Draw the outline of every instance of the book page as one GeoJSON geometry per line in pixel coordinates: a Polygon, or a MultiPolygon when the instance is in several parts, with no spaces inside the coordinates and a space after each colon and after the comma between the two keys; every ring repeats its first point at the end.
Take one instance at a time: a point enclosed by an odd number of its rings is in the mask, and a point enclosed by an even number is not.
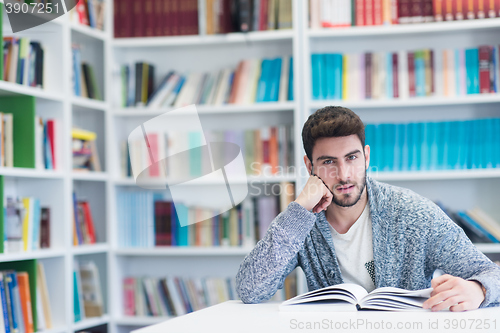
{"type": "Polygon", "coordinates": [[[354,284],[341,284],[330,286],[312,291],[299,295],[284,302],[281,304],[286,305],[308,303],[316,301],[335,300],[339,300],[348,302],[354,304],[358,303],[357,302],[368,294],[366,290],[362,287],[358,285],[354,284]]]}
{"type": "Polygon", "coordinates": [[[420,290],[406,290],[398,288],[386,287],[382,288],[379,288],[370,293],[359,302],[361,308],[365,309],[388,310],[398,311],[409,310],[423,310],[422,307],[423,303],[429,298],[433,288],[431,288],[420,290]]]}

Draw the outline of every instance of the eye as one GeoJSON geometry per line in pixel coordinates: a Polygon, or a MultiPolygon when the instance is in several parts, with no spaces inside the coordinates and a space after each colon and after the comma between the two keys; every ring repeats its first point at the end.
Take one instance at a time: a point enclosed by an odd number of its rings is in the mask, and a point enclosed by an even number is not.
{"type": "Polygon", "coordinates": [[[329,160],[324,160],[323,164],[331,164],[334,162],[332,160],[328,159],[329,160]]]}
{"type": "Polygon", "coordinates": [[[352,160],[350,161],[357,159],[357,156],[355,155],[350,155],[349,157],[348,155],[348,160],[352,160]]]}

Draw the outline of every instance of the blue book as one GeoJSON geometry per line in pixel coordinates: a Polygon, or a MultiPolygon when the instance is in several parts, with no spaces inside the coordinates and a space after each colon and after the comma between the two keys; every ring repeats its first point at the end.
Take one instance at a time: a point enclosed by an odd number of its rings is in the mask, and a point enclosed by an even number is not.
{"type": "Polygon", "coordinates": [[[261,65],[261,74],[258,82],[257,89],[256,98],[256,102],[264,102],[266,95],[265,97],[267,86],[266,88],[267,82],[267,80],[270,64],[271,61],[267,59],[263,59],[261,65]]]}
{"type": "Polygon", "coordinates": [[[492,46],[491,53],[490,72],[491,86],[493,87],[493,91],[498,94],[498,62],[496,48],[492,46]]]}
{"type": "Polygon", "coordinates": [[[392,128],[393,124],[380,124],[379,127],[381,134],[382,141],[381,144],[382,148],[380,152],[381,156],[380,165],[381,171],[392,171],[392,164],[394,159],[393,154],[394,150],[393,137],[393,130],[392,128]]]}
{"type": "Polygon", "coordinates": [[[441,128],[441,123],[430,122],[427,126],[428,134],[430,139],[429,152],[429,170],[437,170],[439,169],[438,162],[438,149],[439,131],[441,128]]]}
{"type": "Polygon", "coordinates": [[[4,285],[4,273],[0,271],[0,296],[2,304],[2,308],[3,312],[2,314],[4,319],[5,333],[10,333],[10,329],[9,318],[8,310],[6,298],[6,293],[4,285]]]}
{"type": "Polygon", "coordinates": [[[189,246],[189,227],[188,223],[189,223],[188,219],[189,211],[188,207],[182,203],[175,203],[175,210],[172,217],[172,222],[180,223],[177,226],[177,233],[176,238],[177,242],[177,246],[189,246]],[[173,216],[176,215],[176,218],[173,216]]]}
{"type": "Polygon", "coordinates": [[[494,243],[500,243],[500,240],[499,240],[490,233],[484,228],[483,228],[481,224],[476,221],[463,211],[458,211],[457,214],[461,217],[462,217],[463,221],[466,222],[469,227],[478,231],[489,239],[494,243]]]}
{"type": "Polygon", "coordinates": [[[440,122],[435,124],[435,131],[437,152],[437,156],[436,169],[440,170],[445,169],[450,169],[448,162],[448,159],[452,150],[451,142],[452,138],[450,136],[450,130],[451,122],[447,121],[443,121],[445,122],[440,122]]]}
{"type": "Polygon", "coordinates": [[[81,80],[79,76],[79,68],[78,68],[80,64],[78,61],[77,52],[79,52],[79,50],[75,48],[72,48],[73,62],[73,76],[74,92],[76,96],[80,96],[81,94],[81,89],[80,84],[81,80]]]}
{"type": "Polygon", "coordinates": [[[420,165],[419,169],[422,170],[428,170],[429,168],[430,143],[429,130],[428,125],[429,127],[429,123],[425,122],[421,124],[421,143],[420,148],[421,154],[420,165]]]}
{"type": "Polygon", "coordinates": [[[336,84],[334,76],[335,74],[335,58],[334,54],[325,54],[324,56],[325,68],[325,72],[326,76],[324,82],[325,83],[323,91],[324,95],[324,99],[330,100],[335,99],[335,84],[336,84]]]}
{"type": "Polygon", "coordinates": [[[7,271],[9,272],[5,272],[4,278],[6,281],[6,288],[7,288],[6,292],[8,292],[10,297],[10,306],[8,310],[10,310],[11,328],[12,332],[18,332],[19,328],[19,318],[17,315],[16,307],[15,303],[16,301],[14,295],[14,282],[12,277],[13,271],[7,271]]]}
{"type": "Polygon", "coordinates": [[[289,101],[293,101],[294,100],[293,79],[293,72],[294,74],[293,67],[293,57],[290,57],[289,77],[288,86],[288,99],[289,101]]]}
{"type": "Polygon", "coordinates": [[[466,83],[467,90],[467,94],[477,94],[480,92],[479,89],[479,53],[478,48],[473,48],[471,49],[466,49],[465,52],[466,76],[467,85],[466,83]]]}
{"type": "Polygon", "coordinates": [[[374,138],[375,132],[374,134],[375,126],[372,124],[366,124],[365,127],[365,145],[369,145],[370,147],[370,154],[371,158],[370,165],[370,169],[374,166],[374,162],[373,157],[374,157],[373,152],[373,148],[374,138]]]}
{"type": "Polygon", "coordinates": [[[32,249],[37,251],[40,247],[40,229],[41,213],[40,200],[36,198],[33,198],[33,216],[32,221],[34,222],[33,224],[33,228],[32,249]]]}
{"type": "Polygon", "coordinates": [[[409,124],[401,124],[400,134],[401,140],[401,155],[400,170],[403,171],[408,171],[409,169],[410,152],[409,145],[409,124]]]}
{"type": "Polygon", "coordinates": [[[416,95],[422,97],[422,96],[426,96],[425,87],[425,67],[424,52],[422,51],[416,51],[415,54],[414,61],[415,65],[416,95]]]}
{"type": "Polygon", "coordinates": [[[334,54],[334,99],[339,100],[341,100],[343,95],[342,79],[343,75],[343,58],[342,54],[334,54]]]}
{"type": "Polygon", "coordinates": [[[394,94],[393,89],[393,54],[389,51],[386,55],[386,96],[388,99],[392,99],[394,94]]]}
{"type": "Polygon", "coordinates": [[[270,86],[269,97],[267,101],[276,102],[278,101],[279,97],[279,87],[281,75],[282,58],[277,58],[273,60],[272,65],[272,75],[270,78],[270,86]]]}
{"type": "Polygon", "coordinates": [[[193,309],[190,303],[188,294],[187,289],[182,278],[174,278],[175,283],[182,299],[187,313],[193,312],[193,309]]]}
{"type": "Polygon", "coordinates": [[[172,245],[173,246],[177,246],[178,244],[178,233],[179,235],[178,228],[180,227],[180,223],[179,218],[180,220],[179,214],[177,210],[177,206],[174,202],[174,204],[172,207],[171,225],[172,245]]]}
{"type": "Polygon", "coordinates": [[[481,147],[481,162],[482,160],[481,167],[484,168],[493,168],[493,163],[491,153],[494,149],[493,144],[493,131],[494,131],[492,119],[482,119],[483,137],[483,143],[481,147]]]}
{"type": "Polygon", "coordinates": [[[393,171],[401,171],[402,169],[403,147],[405,139],[405,125],[403,124],[396,124],[395,127],[395,135],[394,154],[393,167],[394,165],[393,171]]]}
{"type": "Polygon", "coordinates": [[[18,326],[19,332],[24,333],[25,331],[25,325],[23,316],[22,311],[20,295],[18,282],[17,277],[17,273],[13,271],[9,274],[12,280],[12,285],[11,302],[13,305],[14,310],[15,314],[15,319],[13,313],[13,320],[17,320],[17,324],[18,326]]]}
{"type": "Polygon", "coordinates": [[[218,234],[219,236],[219,228],[220,218],[220,214],[215,213],[213,218],[212,219],[212,233],[213,237],[212,242],[213,246],[219,246],[220,244],[218,234]]]}
{"type": "Polygon", "coordinates": [[[493,120],[492,118],[493,126],[493,145],[495,149],[491,155],[492,160],[493,158],[493,163],[492,163],[494,168],[500,168],[500,118],[494,118],[493,120]]]}
{"type": "Polygon", "coordinates": [[[312,74],[312,98],[313,100],[317,100],[322,99],[322,86],[321,88],[322,83],[321,80],[323,68],[322,61],[323,63],[323,58],[321,54],[312,54],[311,56],[312,74]]]}

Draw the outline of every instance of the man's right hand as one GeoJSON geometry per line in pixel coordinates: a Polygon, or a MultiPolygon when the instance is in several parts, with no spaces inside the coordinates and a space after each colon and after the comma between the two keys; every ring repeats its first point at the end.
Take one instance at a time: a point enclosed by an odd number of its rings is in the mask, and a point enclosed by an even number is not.
{"type": "Polygon", "coordinates": [[[313,213],[318,213],[323,210],[325,210],[330,204],[333,198],[333,195],[320,178],[314,175],[311,175],[308,180],[304,188],[300,194],[295,201],[309,211],[312,210],[313,213]]]}

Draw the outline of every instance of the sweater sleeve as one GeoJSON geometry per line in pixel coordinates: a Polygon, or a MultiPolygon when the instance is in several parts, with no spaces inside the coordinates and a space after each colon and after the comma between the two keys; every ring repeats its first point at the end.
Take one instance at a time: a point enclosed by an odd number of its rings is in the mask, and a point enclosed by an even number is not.
{"type": "Polygon", "coordinates": [[[480,307],[500,306],[500,267],[494,263],[481,252],[469,239],[461,228],[448,218],[441,210],[437,210],[432,229],[431,256],[431,263],[436,268],[442,269],[445,273],[468,280],[475,280],[481,283],[486,290],[485,298],[480,307]]]}
{"type": "Polygon", "coordinates": [[[275,294],[278,288],[282,288],[286,277],[298,264],[298,252],[303,246],[306,236],[310,231],[316,219],[315,215],[307,210],[299,204],[292,202],[289,206],[272,221],[264,237],[259,241],[251,252],[244,259],[239,268],[236,278],[236,286],[238,295],[244,303],[258,303],[267,300],[275,294]]]}

